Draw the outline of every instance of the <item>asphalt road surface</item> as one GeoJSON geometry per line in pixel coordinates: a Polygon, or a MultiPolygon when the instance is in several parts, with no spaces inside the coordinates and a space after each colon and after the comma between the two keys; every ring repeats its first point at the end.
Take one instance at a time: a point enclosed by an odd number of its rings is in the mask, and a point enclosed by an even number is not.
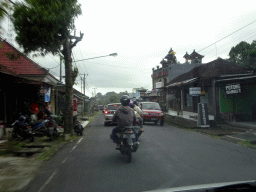
{"type": "Polygon", "coordinates": [[[184,130],[167,125],[161,126],[148,123],[144,126],[145,131],[139,140],[140,146],[137,152],[132,154],[132,162],[128,164],[119,151],[115,150],[115,144],[110,140],[109,135],[114,126],[110,126],[104,127],[104,119],[101,113],[84,131],[84,136],[78,140],[65,146],[45,164],[36,178],[22,191],[31,192],[76,192],[80,191],[97,192],[137,192],[192,185],[234,181],[256,180],[256,150],[238,145],[200,134],[184,130]]]}

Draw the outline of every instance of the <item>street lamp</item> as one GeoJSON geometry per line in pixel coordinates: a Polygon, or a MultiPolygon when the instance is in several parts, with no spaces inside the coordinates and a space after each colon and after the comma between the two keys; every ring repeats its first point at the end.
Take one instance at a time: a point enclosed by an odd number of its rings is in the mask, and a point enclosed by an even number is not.
{"type": "Polygon", "coordinates": [[[111,56],[116,56],[119,54],[115,53],[111,53],[111,54],[103,56],[96,57],[84,59],[75,61],[74,62],[82,61],[92,59],[104,57],[111,56]]]}

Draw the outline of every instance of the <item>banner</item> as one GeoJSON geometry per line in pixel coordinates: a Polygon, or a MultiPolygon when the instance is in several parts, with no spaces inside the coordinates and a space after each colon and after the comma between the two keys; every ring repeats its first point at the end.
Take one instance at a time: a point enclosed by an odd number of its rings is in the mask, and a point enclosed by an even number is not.
{"type": "Polygon", "coordinates": [[[45,102],[50,102],[51,91],[51,87],[45,86],[44,89],[44,94],[45,102]]]}
{"type": "Polygon", "coordinates": [[[198,125],[202,127],[210,127],[209,117],[208,114],[208,110],[207,103],[198,103],[198,125]]]}
{"type": "Polygon", "coordinates": [[[192,87],[190,88],[189,89],[189,94],[192,96],[200,96],[201,94],[201,87],[192,87]]]}
{"type": "Polygon", "coordinates": [[[73,102],[73,115],[76,115],[77,113],[77,99],[78,98],[74,97],[73,102]]]}
{"type": "Polygon", "coordinates": [[[162,86],[162,82],[157,82],[156,85],[156,89],[159,88],[163,87],[162,86]]]}

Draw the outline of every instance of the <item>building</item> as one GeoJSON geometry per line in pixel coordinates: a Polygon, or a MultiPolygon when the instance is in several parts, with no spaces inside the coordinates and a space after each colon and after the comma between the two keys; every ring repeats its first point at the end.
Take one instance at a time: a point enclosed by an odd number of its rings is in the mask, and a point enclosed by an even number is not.
{"type": "Polygon", "coordinates": [[[165,86],[165,90],[167,90],[167,99],[169,103],[169,109],[177,111],[186,111],[196,113],[198,113],[198,103],[207,103],[209,115],[213,115],[215,120],[220,119],[224,119],[230,121],[237,120],[250,120],[255,119],[256,105],[255,97],[256,95],[256,76],[244,68],[228,61],[218,58],[218,59],[194,68],[188,72],[177,77],[170,82],[165,86]]]}
{"type": "Polygon", "coordinates": [[[186,62],[182,63],[177,63],[175,53],[171,48],[167,55],[166,55],[160,63],[162,67],[157,66],[157,69],[152,68],[152,83],[153,91],[158,93],[152,93],[152,97],[153,96],[157,98],[155,101],[159,102],[162,107],[166,104],[166,90],[164,90],[164,88],[167,84],[180,75],[185,73],[196,67],[200,66],[202,64],[202,60],[203,56],[199,54],[194,50],[190,55],[187,53],[183,56],[186,62]]]}
{"type": "MultiPolygon", "coordinates": [[[[0,113],[0,121],[2,121],[6,124],[11,124],[17,117],[19,113],[23,111],[25,101],[31,103],[37,101],[39,105],[40,110],[42,111],[45,100],[45,93],[47,89],[50,97],[50,106],[54,106],[55,104],[54,96],[52,88],[58,81],[54,76],[49,73],[49,71],[37,64],[6,41],[0,38],[2,46],[0,50],[0,82],[1,80],[0,89],[0,98],[2,98],[0,102],[2,107],[3,107],[0,113]]],[[[56,108],[52,107],[54,113],[56,108]]]]}

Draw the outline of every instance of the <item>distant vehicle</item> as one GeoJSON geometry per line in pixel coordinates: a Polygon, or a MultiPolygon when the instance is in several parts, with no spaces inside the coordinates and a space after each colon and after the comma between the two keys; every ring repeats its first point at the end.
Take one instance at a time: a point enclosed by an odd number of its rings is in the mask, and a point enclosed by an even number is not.
{"type": "Polygon", "coordinates": [[[99,105],[99,110],[103,111],[102,110],[104,109],[104,105],[99,105]]]}
{"type": "Polygon", "coordinates": [[[104,106],[102,112],[104,113],[107,107],[108,106],[104,106]]]}
{"type": "Polygon", "coordinates": [[[121,107],[121,103],[111,103],[113,104],[108,104],[105,109],[104,111],[104,115],[105,119],[104,126],[110,125],[112,123],[112,119],[114,114],[119,107],[121,107]]]}
{"type": "Polygon", "coordinates": [[[164,114],[160,107],[158,103],[154,102],[141,102],[139,105],[139,106],[142,110],[143,114],[143,125],[146,122],[154,122],[156,125],[159,121],[161,126],[163,126],[164,122],[164,114]]]}

